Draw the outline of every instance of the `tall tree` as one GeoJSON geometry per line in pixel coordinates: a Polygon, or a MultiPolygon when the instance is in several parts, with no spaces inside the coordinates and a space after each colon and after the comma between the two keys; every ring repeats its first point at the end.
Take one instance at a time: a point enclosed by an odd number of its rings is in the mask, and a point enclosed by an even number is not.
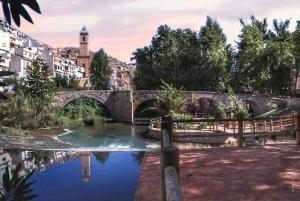
{"type": "Polygon", "coordinates": [[[296,94],[297,84],[298,80],[298,76],[300,67],[300,21],[297,21],[297,24],[295,32],[293,34],[294,43],[295,47],[294,50],[294,54],[296,61],[296,67],[295,78],[294,91],[294,95],[296,94]]]}
{"type": "Polygon", "coordinates": [[[24,93],[31,98],[32,102],[32,105],[34,109],[34,118],[37,120],[44,109],[48,107],[52,104],[54,97],[55,90],[54,88],[54,84],[52,80],[50,80],[49,66],[45,63],[45,61],[39,58],[37,58],[32,64],[31,66],[27,66],[27,72],[26,70],[27,75],[23,86],[24,93]]]}
{"type": "Polygon", "coordinates": [[[268,86],[269,90],[272,95],[276,95],[283,96],[290,95],[292,84],[293,86],[293,77],[295,70],[295,64],[296,60],[294,54],[295,47],[292,35],[288,30],[290,22],[289,20],[281,21],[273,20],[273,30],[270,31],[270,37],[266,45],[264,56],[264,60],[263,58],[264,64],[262,68],[269,69],[270,75],[268,82],[268,86]]]}
{"type": "Polygon", "coordinates": [[[207,20],[205,26],[201,27],[199,35],[199,39],[201,54],[201,71],[199,75],[202,81],[202,86],[205,86],[204,89],[214,91],[224,91],[227,87],[229,79],[229,75],[230,69],[231,59],[229,58],[231,54],[231,49],[226,43],[227,39],[223,31],[218,22],[210,17],[207,17],[207,20]]]}
{"type": "Polygon", "coordinates": [[[242,26],[241,34],[239,35],[238,50],[236,57],[236,68],[234,74],[234,82],[232,87],[237,91],[245,92],[253,92],[262,88],[265,84],[268,77],[268,73],[267,69],[262,68],[262,54],[264,50],[265,45],[267,36],[267,24],[265,19],[261,22],[253,16],[251,18],[251,24],[246,24],[241,18],[240,22],[242,26]]]}
{"type": "Polygon", "coordinates": [[[100,49],[95,55],[91,64],[90,69],[90,80],[93,88],[95,89],[99,89],[106,90],[110,88],[110,77],[112,73],[112,71],[109,65],[108,64],[109,62],[108,57],[104,50],[102,49],[100,49]]]}
{"type": "Polygon", "coordinates": [[[172,84],[176,87],[183,87],[188,90],[197,89],[197,84],[193,81],[198,78],[195,73],[197,69],[197,64],[199,59],[197,34],[189,29],[182,30],[182,29],[173,30],[166,25],[158,27],[157,33],[149,46],[142,49],[137,49],[137,51],[133,53],[133,58],[136,62],[136,69],[134,79],[134,84],[137,89],[158,89],[162,80],[164,80],[168,83],[172,84]]]}

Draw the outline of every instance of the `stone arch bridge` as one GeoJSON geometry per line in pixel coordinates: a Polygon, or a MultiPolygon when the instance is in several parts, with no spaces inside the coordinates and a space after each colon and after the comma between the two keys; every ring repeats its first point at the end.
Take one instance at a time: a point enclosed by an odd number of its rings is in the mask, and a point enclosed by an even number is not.
{"type": "MultiPolygon", "coordinates": [[[[156,100],[157,98],[158,91],[142,90],[136,90],[132,91],[126,90],[115,91],[109,90],[83,90],[81,91],[65,91],[57,93],[56,100],[56,105],[63,107],[74,100],[83,97],[87,97],[92,98],[102,103],[109,111],[114,120],[121,122],[134,122],[134,113],[138,106],[147,101],[152,100],[156,100]]],[[[258,115],[268,111],[271,106],[275,104],[277,105],[284,101],[283,100],[276,98],[265,96],[249,94],[237,94],[240,99],[249,103],[253,110],[255,115],[258,115]]],[[[199,99],[204,98],[210,99],[216,103],[221,102],[226,105],[227,103],[227,95],[223,93],[210,92],[200,91],[187,91],[183,93],[190,100],[195,100],[199,99]]]]}

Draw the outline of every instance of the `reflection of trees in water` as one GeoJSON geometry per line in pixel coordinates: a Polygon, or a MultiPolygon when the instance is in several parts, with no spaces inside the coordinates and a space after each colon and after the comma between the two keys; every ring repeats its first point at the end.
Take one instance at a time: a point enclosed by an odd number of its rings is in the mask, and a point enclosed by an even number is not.
{"type": "Polygon", "coordinates": [[[133,158],[134,161],[139,165],[141,165],[143,161],[144,155],[146,153],[142,152],[135,152],[131,154],[133,158]]]}
{"type": "Polygon", "coordinates": [[[34,159],[34,163],[38,166],[39,169],[40,167],[41,164],[46,164],[50,163],[50,162],[53,157],[53,153],[48,151],[36,151],[31,153],[31,159],[34,159]]]}
{"type": "Polygon", "coordinates": [[[35,171],[31,171],[28,175],[22,176],[20,176],[21,168],[21,164],[19,164],[16,169],[15,169],[11,172],[9,169],[8,165],[6,166],[5,171],[3,175],[3,183],[1,184],[0,193],[0,200],[3,201],[28,201],[32,200],[38,196],[37,194],[34,194],[32,186],[35,182],[36,181],[29,181],[30,177],[32,176],[35,171]]]}
{"type": "Polygon", "coordinates": [[[103,165],[106,163],[109,158],[110,154],[110,152],[93,152],[93,154],[98,162],[99,162],[103,165]]]}

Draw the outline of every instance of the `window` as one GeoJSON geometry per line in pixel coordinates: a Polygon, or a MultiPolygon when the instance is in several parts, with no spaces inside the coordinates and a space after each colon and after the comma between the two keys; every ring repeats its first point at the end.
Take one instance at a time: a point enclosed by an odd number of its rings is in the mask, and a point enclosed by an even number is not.
{"type": "Polygon", "coordinates": [[[85,68],[85,64],[83,64],[84,69],[85,68]]]}
{"type": "Polygon", "coordinates": [[[6,43],[2,43],[2,47],[5,48],[6,48],[6,43]]]}
{"type": "Polygon", "coordinates": [[[83,41],[84,43],[86,39],[84,35],[83,37],[83,41]]]}

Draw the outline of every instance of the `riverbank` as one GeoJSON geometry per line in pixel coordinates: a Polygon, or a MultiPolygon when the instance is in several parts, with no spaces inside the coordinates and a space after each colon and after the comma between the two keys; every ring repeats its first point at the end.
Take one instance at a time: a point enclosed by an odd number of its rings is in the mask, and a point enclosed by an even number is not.
{"type": "Polygon", "coordinates": [[[61,149],[69,149],[78,148],[76,146],[62,142],[54,138],[65,131],[62,129],[48,129],[28,131],[10,128],[1,128],[0,135],[0,147],[4,149],[27,149],[38,150],[61,149]]]}

